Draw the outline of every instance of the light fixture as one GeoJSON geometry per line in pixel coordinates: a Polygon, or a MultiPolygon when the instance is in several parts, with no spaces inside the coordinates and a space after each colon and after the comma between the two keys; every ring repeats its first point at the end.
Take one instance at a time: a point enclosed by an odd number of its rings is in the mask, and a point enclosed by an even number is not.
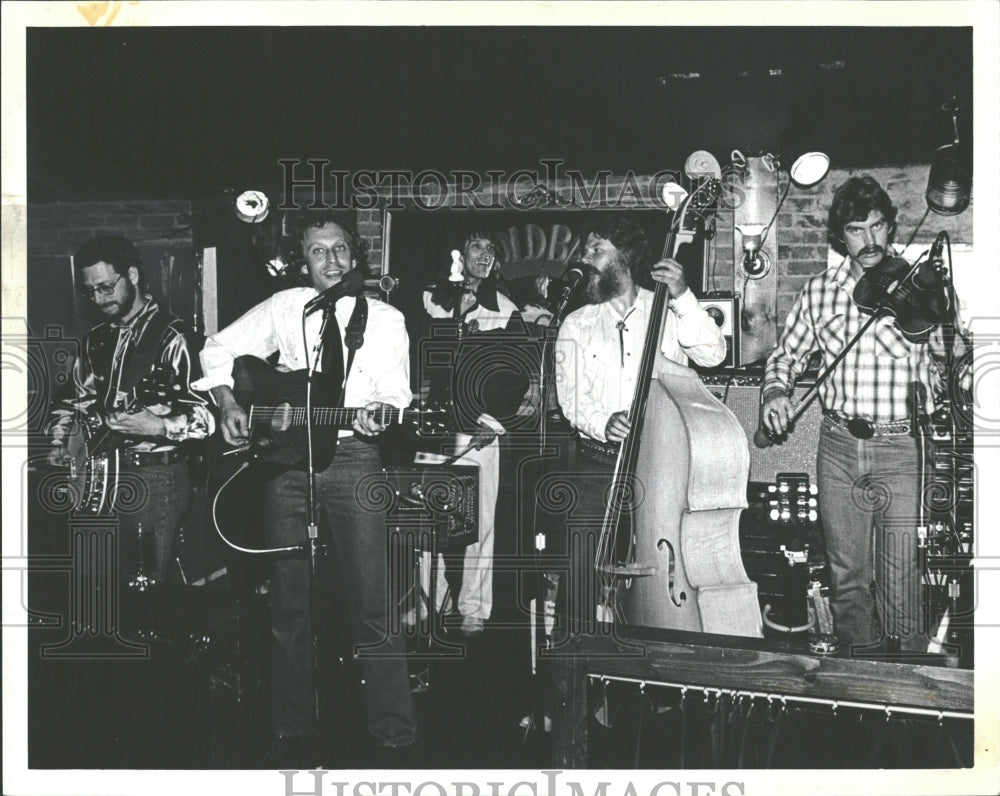
{"type": "Polygon", "coordinates": [[[675,181],[670,181],[663,184],[661,191],[661,196],[667,208],[672,211],[678,210],[683,204],[689,195],[689,192],[675,181]]]}
{"type": "Polygon", "coordinates": [[[779,138],[779,162],[788,169],[790,179],[800,187],[809,187],[821,181],[826,175],[830,166],[830,157],[819,149],[817,137],[811,128],[799,124],[787,128],[779,138]]]}
{"type": "Polygon", "coordinates": [[[960,142],[957,124],[958,111],[964,106],[954,95],[940,106],[942,110],[951,114],[954,136],[953,142],[938,148],[932,158],[925,197],[929,208],[939,215],[958,215],[969,206],[971,195],[972,171],[971,153],[960,142]]]}
{"type": "MultiPolygon", "coordinates": [[[[779,150],[777,154],[765,153],[760,156],[760,161],[767,170],[774,172],[786,169],[790,177],[768,223],[743,221],[734,225],[742,238],[743,255],[738,264],[740,269],[748,279],[761,279],[769,273],[772,265],[771,258],[764,250],[764,242],[781,209],[793,182],[801,188],[811,187],[822,180],[829,171],[830,157],[818,148],[816,136],[805,125],[794,125],[784,131],[779,138],[779,150]]],[[[740,150],[734,149],[730,155],[735,173],[741,175],[741,180],[746,180],[747,158],[740,150]]]]}
{"type": "Polygon", "coordinates": [[[256,224],[265,220],[269,212],[269,200],[263,192],[256,190],[248,190],[240,194],[235,201],[235,211],[238,219],[246,223],[256,224]]]}
{"type": "Polygon", "coordinates": [[[748,223],[735,225],[742,237],[743,256],[740,262],[740,266],[745,275],[750,278],[759,279],[766,275],[771,267],[770,259],[765,252],[761,251],[765,229],[764,224],[748,223]]]}

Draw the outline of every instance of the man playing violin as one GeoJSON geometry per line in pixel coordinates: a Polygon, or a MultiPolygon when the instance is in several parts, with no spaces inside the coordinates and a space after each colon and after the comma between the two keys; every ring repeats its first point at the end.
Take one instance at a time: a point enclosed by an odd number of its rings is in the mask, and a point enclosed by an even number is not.
{"type": "MultiPolygon", "coordinates": [[[[630,432],[629,407],[634,394],[653,301],[649,278],[664,284],[669,295],[661,339],[657,342],[661,355],[683,365],[690,360],[707,367],[718,365],[725,359],[726,343],[719,326],[698,303],[686,284],[682,265],[669,257],[655,263],[643,230],[626,216],[609,215],[596,218],[583,234],[582,268],[584,272],[583,297],[588,304],[567,316],[558,333],[556,345],[556,389],[561,409],[578,434],[573,457],[576,481],[574,516],[600,519],[606,509],[606,494],[616,460],[617,448],[630,432]]],[[[574,576],[593,578],[593,554],[583,553],[583,560],[572,565],[574,576]]],[[[585,597],[576,619],[569,617],[574,625],[581,620],[589,623],[595,617],[594,600],[585,597]]],[[[560,599],[568,590],[559,588],[560,599]]]]}
{"type": "MultiPolygon", "coordinates": [[[[918,443],[912,431],[910,396],[919,382],[930,397],[939,378],[935,352],[943,351],[939,328],[928,343],[910,343],[890,317],[880,317],[861,337],[818,390],[824,413],[817,456],[817,477],[826,549],[831,571],[831,603],[837,636],[847,646],[872,645],[891,636],[904,651],[926,651],[928,638],[921,611],[921,578],[917,564],[916,526],[918,519],[918,443]]],[[[835,191],[828,219],[829,244],[845,258],[840,263],[810,279],[795,302],[767,364],[762,388],[761,425],[777,439],[788,432],[794,408],[789,395],[813,353],[819,352],[827,365],[839,354],[868,319],[853,301],[855,286],[863,276],[893,254],[891,243],[895,232],[897,211],[888,195],[870,175],[850,178],[835,191]]]]}
{"type": "Polygon", "coordinates": [[[74,362],[71,393],[56,404],[49,429],[53,443],[47,460],[58,467],[67,463],[66,436],[82,412],[100,416],[103,427],[95,436],[114,431],[120,452],[118,474],[123,491],[138,495],[140,504],[119,515],[120,576],[124,581],[137,576],[141,551],[143,574],[155,582],[166,581],[170,573],[175,533],[190,505],[191,489],[185,441],[206,438],[216,427],[206,399],[193,391],[189,382],[198,372],[182,322],[162,308],[146,290],[141,253],[133,243],[120,236],[101,236],[88,241],[74,254],[73,265],[79,292],[101,315],[104,320],[88,332],[80,357],[74,362]],[[146,402],[133,400],[132,391],[155,370],[163,375],[159,396],[146,402]],[[137,535],[140,522],[146,535],[139,551],[137,535]]]}

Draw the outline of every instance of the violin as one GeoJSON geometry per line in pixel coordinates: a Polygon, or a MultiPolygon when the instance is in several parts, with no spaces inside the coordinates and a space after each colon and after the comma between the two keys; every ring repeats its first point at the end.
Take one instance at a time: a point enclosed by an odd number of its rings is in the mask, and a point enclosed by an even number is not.
{"type": "Polygon", "coordinates": [[[906,260],[896,257],[886,257],[881,262],[867,270],[855,286],[852,299],[862,313],[880,317],[893,316],[895,325],[910,343],[926,343],[932,330],[948,319],[948,294],[944,287],[944,276],[931,259],[912,266],[906,260]]]}

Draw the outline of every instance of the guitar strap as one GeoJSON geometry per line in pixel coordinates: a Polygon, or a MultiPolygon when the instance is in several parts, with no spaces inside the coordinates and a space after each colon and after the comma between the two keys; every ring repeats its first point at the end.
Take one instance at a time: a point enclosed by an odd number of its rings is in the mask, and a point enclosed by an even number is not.
{"type": "Polygon", "coordinates": [[[356,352],[364,343],[364,333],[367,327],[368,313],[368,304],[364,295],[358,295],[352,313],[345,330],[344,341],[348,350],[343,385],[340,391],[339,405],[343,407],[345,398],[347,381],[349,377],[356,352]]]}

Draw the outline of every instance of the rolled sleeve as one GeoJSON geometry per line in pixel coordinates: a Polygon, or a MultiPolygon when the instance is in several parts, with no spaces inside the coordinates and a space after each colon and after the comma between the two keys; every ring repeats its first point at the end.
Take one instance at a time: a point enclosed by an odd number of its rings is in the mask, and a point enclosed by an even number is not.
{"type": "Polygon", "coordinates": [[[403,316],[395,310],[392,314],[386,313],[382,318],[385,328],[376,330],[379,339],[378,358],[383,367],[377,372],[372,384],[373,392],[373,400],[402,409],[410,405],[412,398],[409,381],[409,340],[403,316]]]}
{"type": "Polygon", "coordinates": [[[255,306],[227,327],[208,337],[200,354],[203,376],[191,385],[198,391],[210,391],[213,387],[224,386],[232,388],[234,384],[232,373],[233,363],[237,356],[250,355],[265,359],[278,349],[278,338],[274,320],[272,297],[255,306]]]}
{"type": "MultiPolygon", "coordinates": [[[[721,363],[725,360],[727,348],[726,341],[721,329],[714,320],[701,306],[690,288],[669,303],[677,319],[676,340],[682,352],[695,363],[704,367],[712,367],[721,363]]],[[[676,360],[669,351],[663,350],[664,355],[676,360]]],[[[668,346],[665,338],[664,349],[668,346]]]]}

